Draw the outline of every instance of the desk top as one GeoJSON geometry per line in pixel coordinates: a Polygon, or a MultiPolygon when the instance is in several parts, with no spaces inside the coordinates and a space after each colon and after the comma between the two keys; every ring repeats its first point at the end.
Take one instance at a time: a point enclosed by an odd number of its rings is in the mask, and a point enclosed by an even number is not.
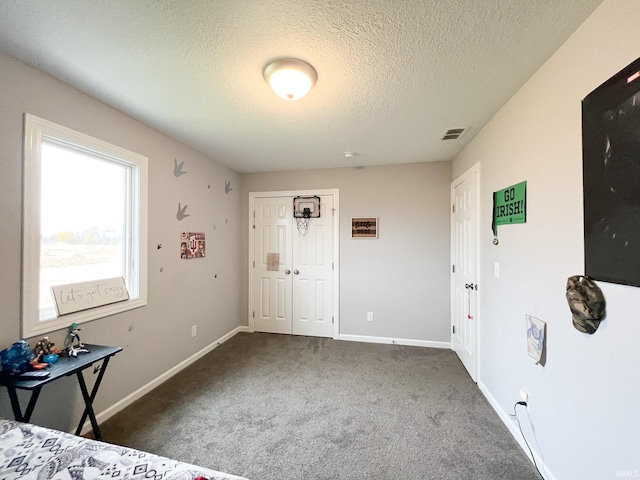
{"type": "Polygon", "coordinates": [[[89,367],[94,363],[116,354],[123,350],[121,347],[115,347],[98,345],[84,344],[90,353],[80,353],[75,357],[60,356],[57,362],[53,364],[46,370],[51,372],[49,376],[41,379],[19,379],[18,375],[12,376],[0,373],[0,386],[11,386],[18,389],[29,390],[33,390],[57,379],[63,376],[69,376],[89,367]]]}

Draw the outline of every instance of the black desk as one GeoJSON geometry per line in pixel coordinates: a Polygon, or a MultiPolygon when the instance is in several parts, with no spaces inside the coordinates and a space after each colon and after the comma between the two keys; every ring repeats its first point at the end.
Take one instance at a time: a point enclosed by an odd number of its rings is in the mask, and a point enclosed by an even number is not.
{"type": "Polygon", "coordinates": [[[25,422],[29,422],[41,390],[43,386],[62,377],[76,374],[85,404],[85,409],[75,434],[79,435],[88,415],[91,422],[95,439],[102,440],[101,434],[93,408],[93,402],[111,357],[120,352],[123,348],[106,346],[84,344],[91,353],[81,353],[76,357],[60,357],[58,361],[49,368],[50,374],[47,378],[34,380],[20,379],[15,376],[0,375],[0,385],[7,387],[10,398],[15,420],[25,422]],[[96,367],[95,373],[99,368],[99,373],[91,393],[89,393],[83,376],[82,371],[92,366],[96,362],[103,361],[101,367],[96,367]],[[31,396],[26,411],[22,414],[16,390],[31,390],[31,396]]]}

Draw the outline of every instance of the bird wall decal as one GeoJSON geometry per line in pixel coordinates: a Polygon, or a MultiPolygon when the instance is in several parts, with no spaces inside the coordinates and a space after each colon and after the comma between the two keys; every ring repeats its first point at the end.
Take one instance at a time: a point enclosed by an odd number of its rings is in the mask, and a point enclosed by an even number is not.
{"type": "Polygon", "coordinates": [[[187,172],[182,170],[182,169],[184,165],[184,161],[183,161],[179,164],[178,165],[177,159],[174,159],[174,175],[175,177],[179,177],[182,175],[187,173],[187,172]]]}
{"type": "Polygon", "coordinates": [[[176,216],[176,217],[178,221],[182,221],[182,220],[190,215],[185,213],[188,206],[186,203],[184,207],[181,206],[180,202],[178,205],[178,210],[176,216]]]}

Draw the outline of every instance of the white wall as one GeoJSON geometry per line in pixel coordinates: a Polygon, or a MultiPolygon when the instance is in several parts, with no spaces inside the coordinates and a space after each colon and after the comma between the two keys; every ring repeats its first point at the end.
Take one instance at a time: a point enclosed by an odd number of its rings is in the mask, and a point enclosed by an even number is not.
{"type": "MultiPolygon", "coordinates": [[[[239,175],[190,149],[62,83],[5,55],[0,54],[0,190],[2,217],[0,224],[0,326],[0,350],[20,338],[20,305],[22,174],[22,128],[24,111],[149,157],[148,306],[85,324],[82,338],[84,342],[122,346],[125,350],[112,360],[96,401],[96,411],[101,411],[117,402],[238,326],[241,283],[237,266],[245,252],[239,249],[240,224],[244,230],[245,221],[240,222],[239,175]],[[205,259],[179,260],[179,234],[181,230],[206,232],[207,255],[205,259]],[[188,204],[189,217],[181,222],[176,220],[177,203],[188,204]],[[178,178],[173,175],[174,158],[185,162],[184,169],[188,173],[178,178]],[[224,192],[224,181],[230,179],[233,189],[227,196],[224,192]],[[198,337],[191,339],[191,327],[198,324],[198,337]],[[156,249],[158,242],[165,247],[156,249]]],[[[75,378],[67,378],[45,387],[33,416],[34,423],[69,430],[79,418],[80,395],[75,378]]],[[[6,389],[0,391],[0,416],[12,418],[6,389]]],[[[57,331],[49,336],[62,346],[66,331],[57,331]]]]}
{"type": "MultiPolygon", "coordinates": [[[[565,296],[566,279],[571,275],[583,273],[581,99],[640,55],[640,3],[636,0],[606,0],[556,53],[496,115],[453,162],[453,179],[477,161],[481,163],[482,239],[482,269],[480,281],[482,297],[481,385],[501,412],[510,412],[521,387],[529,388],[531,396],[531,422],[535,429],[534,450],[543,458],[550,478],[592,480],[621,478],[620,470],[640,477],[640,350],[637,345],[640,338],[640,288],[600,283],[607,300],[607,317],[593,337],[574,330],[565,296]],[[499,227],[500,245],[492,246],[491,219],[491,192],[523,180],[527,180],[527,224],[499,227]],[[536,366],[526,352],[524,314],[532,314],[548,323],[548,357],[546,367],[536,366]],[[500,279],[493,276],[493,262],[500,261],[500,279]]],[[[525,428],[532,440],[532,428],[525,428]]]]}
{"type": "MultiPolygon", "coordinates": [[[[449,304],[449,252],[450,224],[449,209],[450,163],[440,162],[378,167],[329,169],[242,175],[242,190],[243,212],[248,223],[248,192],[340,188],[340,334],[416,340],[431,342],[449,342],[450,309],[449,304]],[[379,216],[379,240],[350,238],[350,217],[362,217],[379,216]],[[374,322],[366,322],[367,311],[374,311],[374,322]]],[[[248,251],[248,236],[246,232],[243,237],[243,250],[248,251]]]]}

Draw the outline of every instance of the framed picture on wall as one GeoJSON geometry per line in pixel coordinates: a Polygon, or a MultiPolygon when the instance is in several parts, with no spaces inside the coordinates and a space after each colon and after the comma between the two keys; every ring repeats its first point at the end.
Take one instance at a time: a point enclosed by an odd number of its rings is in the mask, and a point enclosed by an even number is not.
{"type": "Polygon", "coordinates": [[[378,239],[378,217],[353,217],[351,220],[351,238],[369,238],[378,239]]]}
{"type": "Polygon", "coordinates": [[[640,287],[640,59],[637,59],[587,96],[582,102],[583,138],[584,231],[585,261],[585,275],[597,280],[640,287]]]}
{"type": "Polygon", "coordinates": [[[181,232],[180,237],[180,258],[182,259],[205,258],[205,232],[181,232]]]}

